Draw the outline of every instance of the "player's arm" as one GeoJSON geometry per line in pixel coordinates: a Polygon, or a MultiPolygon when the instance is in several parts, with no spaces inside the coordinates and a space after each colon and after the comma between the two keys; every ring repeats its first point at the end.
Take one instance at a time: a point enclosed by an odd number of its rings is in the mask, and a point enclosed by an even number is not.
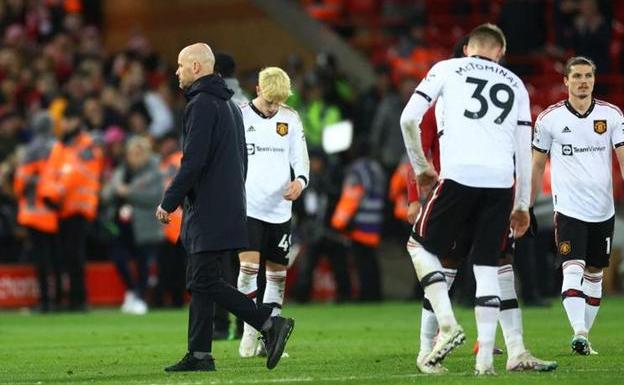
{"type": "Polygon", "coordinates": [[[526,90],[522,89],[518,99],[518,114],[515,132],[515,161],[516,189],[514,206],[514,210],[528,211],[531,191],[531,139],[532,129],[529,98],[526,90]]]}
{"type": "Polygon", "coordinates": [[[531,187],[531,123],[530,106],[528,94],[525,89],[522,89],[518,99],[518,112],[515,133],[514,132],[515,156],[516,190],[514,198],[513,210],[510,217],[510,224],[515,238],[522,237],[530,225],[529,206],[531,187]]]}
{"type": "Polygon", "coordinates": [[[415,172],[417,176],[431,168],[424,153],[422,141],[420,124],[425,114],[433,102],[437,99],[441,92],[444,81],[445,61],[438,63],[431,68],[427,75],[419,84],[402,112],[400,119],[401,128],[408,156],[415,172]]]}
{"type": "Polygon", "coordinates": [[[534,206],[538,194],[541,190],[542,180],[552,141],[552,138],[547,127],[549,125],[538,117],[535,125],[533,143],[532,169],[531,174],[531,186],[530,207],[534,206]]]}
{"type": "Polygon", "coordinates": [[[425,113],[429,108],[432,102],[437,99],[442,90],[444,70],[444,62],[440,62],[432,67],[425,79],[423,79],[416,89],[403,111],[400,120],[401,128],[408,156],[421,185],[425,188],[430,187],[437,178],[437,175],[428,162],[423,150],[421,138],[421,130],[419,126],[425,113]]]}
{"type": "Polygon", "coordinates": [[[309,179],[309,169],[310,165],[306,142],[301,122],[298,117],[293,128],[294,132],[290,135],[289,158],[290,164],[293,170],[294,170],[295,180],[288,184],[284,193],[284,198],[288,200],[296,200],[300,195],[303,189],[307,186],[309,179]]]}
{"type": "Polygon", "coordinates": [[[615,148],[615,151],[619,165],[621,175],[623,180],[624,180],[624,143],[620,146],[615,148]]]}
{"type": "Polygon", "coordinates": [[[621,176],[624,180],[624,117],[619,110],[615,115],[613,120],[614,126],[612,130],[611,139],[616,155],[620,169],[621,176]]]}
{"type": "Polygon", "coordinates": [[[413,169],[410,167],[408,168],[407,183],[407,189],[408,211],[408,222],[413,225],[420,211],[419,193],[417,184],[413,169]]]}
{"type": "Polygon", "coordinates": [[[184,198],[195,184],[201,175],[201,171],[205,164],[210,154],[207,150],[210,146],[211,139],[214,128],[217,123],[216,120],[217,115],[215,107],[205,99],[198,99],[186,112],[187,123],[186,132],[186,139],[184,142],[183,155],[180,168],[165,193],[159,208],[168,213],[172,213],[182,203],[184,198]]]}
{"type": "Polygon", "coordinates": [[[531,188],[531,195],[530,204],[531,208],[534,205],[537,195],[541,189],[542,185],[542,181],[546,163],[548,158],[548,154],[544,152],[534,149],[533,152],[532,165],[531,188]]]}

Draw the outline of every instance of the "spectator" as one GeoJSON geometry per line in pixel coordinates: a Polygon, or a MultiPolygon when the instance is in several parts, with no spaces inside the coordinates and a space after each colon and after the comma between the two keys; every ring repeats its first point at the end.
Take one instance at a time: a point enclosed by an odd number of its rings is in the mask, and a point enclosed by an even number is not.
{"type": "Polygon", "coordinates": [[[60,220],[60,231],[61,253],[64,259],[64,264],[69,274],[70,287],[69,300],[69,310],[84,311],[87,305],[86,300],[85,278],[86,242],[89,227],[96,217],[99,202],[100,178],[102,167],[102,152],[95,144],[90,134],[84,131],[81,112],[75,105],[69,104],[64,108],[60,121],[60,138],[54,145],[50,156],[44,168],[41,182],[42,196],[46,204],[57,209],[60,220]]]}
{"type": "MultiPolygon", "coordinates": [[[[182,210],[180,206],[170,215],[171,221],[164,226],[164,241],[161,245],[158,255],[158,281],[153,302],[158,306],[164,306],[167,302],[165,296],[169,295],[172,307],[182,307],[184,303],[185,281],[186,254],[179,239],[182,220],[182,210]]],[[[171,133],[161,138],[160,151],[161,158],[160,169],[163,176],[164,190],[168,187],[179,169],[182,156],[177,137],[171,133]]]]}
{"type": "Polygon", "coordinates": [[[149,139],[139,136],[135,136],[128,140],[126,147],[126,162],[116,169],[109,184],[105,186],[102,192],[103,201],[110,202],[118,232],[110,247],[110,254],[126,286],[126,295],[120,311],[127,313],[142,315],[148,311],[145,301],[145,295],[148,279],[148,262],[154,257],[162,239],[162,234],[160,225],[153,215],[153,207],[159,203],[163,192],[163,184],[158,162],[153,155],[149,139]],[[138,280],[133,279],[128,262],[133,258],[137,261],[138,280]]]}
{"type": "Polygon", "coordinates": [[[342,114],[339,108],[335,105],[329,103],[323,97],[323,84],[320,83],[321,79],[314,73],[310,73],[305,76],[304,83],[304,100],[302,108],[299,112],[302,120],[307,143],[310,148],[320,148],[322,144],[322,135],[325,127],[341,120],[342,114]]]}
{"type": "Polygon", "coordinates": [[[40,293],[39,304],[40,311],[45,313],[51,310],[48,277],[51,269],[54,275],[55,301],[56,308],[60,307],[62,298],[61,269],[57,245],[58,221],[57,213],[45,205],[38,191],[40,191],[40,179],[54,143],[54,138],[51,133],[52,123],[51,119],[46,112],[42,112],[33,118],[34,138],[21,154],[14,181],[14,190],[19,200],[17,221],[20,225],[25,227],[28,233],[31,256],[36,266],[40,293]]]}
{"type": "Polygon", "coordinates": [[[346,250],[348,239],[330,227],[330,223],[332,214],[340,195],[339,185],[342,178],[338,174],[339,168],[328,166],[328,160],[321,149],[309,150],[310,162],[310,181],[308,186],[304,191],[302,197],[294,207],[301,219],[300,230],[305,236],[305,250],[300,262],[301,269],[299,273],[295,293],[296,299],[300,302],[309,302],[312,290],[314,270],[322,256],[326,256],[330,260],[336,285],[336,302],[344,302],[351,299],[351,285],[347,267],[346,250]]]}
{"type": "Polygon", "coordinates": [[[370,150],[367,142],[359,142],[352,147],[353,161],[348,167],[343,184],[342,193],[331,220],[331,224],[334,229],[344,232],[351,240],[351,253],[358,271],[360,292],[359,301],[377,301],[382,299],[381,280],[376,250],[380,243],[383,218],[383,212],[386,193],[386,176],[380,164],[370,157],[370,150]]]}
{"type": "Polygon", "coordinates": [[[370,142],[375,144],[373,155],[376,159],[380,161],[387,175],[391,174],[400,162],[405,153],[405,149],[401,132],[399,119],[403,108],[413,93],[416,86],[414,79],[408,78],[400,82],[400,88],[398,93],[394,92],[389,93],[382,99],[372,122],[371,131],[370,142]]]}

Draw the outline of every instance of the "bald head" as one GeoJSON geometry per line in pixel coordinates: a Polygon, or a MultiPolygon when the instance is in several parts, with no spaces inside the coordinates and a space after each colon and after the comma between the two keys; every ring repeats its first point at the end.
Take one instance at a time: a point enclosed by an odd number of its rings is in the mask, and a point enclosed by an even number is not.
{"type": "Polygon", "coordinates": [[[215,57],[209,45],[205,43],[196,43],[183,48],[178,55],[178,68],[175,74],[178,76],[180,88],[185,89],[189,87],[194,81],[201,77],[212,74],[214,70],[215,57]]]}

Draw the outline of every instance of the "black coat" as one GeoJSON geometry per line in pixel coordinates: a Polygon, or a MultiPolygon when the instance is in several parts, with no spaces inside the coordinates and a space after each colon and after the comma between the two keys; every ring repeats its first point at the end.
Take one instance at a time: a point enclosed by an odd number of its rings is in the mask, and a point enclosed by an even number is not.
{"type": "Polygon", "coordinates": [[[204,251],[230,250],[247,247],[245,180],[247,167],[247,155],[243,122],[240,110],[230,99],[233,93],[226,87],[222,78],[216,75],[208,75],[197,80],[184,92],[188,102],[184,113],[182,142],[183,156],[180,169],[165,193],[161,207],[168,212],[173,212],[184,200],[181,239],[183,245],[189,255],[204,251]]]}

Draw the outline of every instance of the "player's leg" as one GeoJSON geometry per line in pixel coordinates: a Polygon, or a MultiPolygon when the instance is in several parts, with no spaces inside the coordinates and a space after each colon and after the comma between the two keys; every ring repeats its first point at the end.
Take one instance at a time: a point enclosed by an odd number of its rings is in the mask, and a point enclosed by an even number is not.
{"type": "Polygon", "coordinates": [[[559,259],[562,263],[563,282],[561,292],[563,305],[574,334],[572,342],[573,350],[582,355],[589,354],[589,343],[587,339],[587,330],[585,324],[585,295],[582,289],[582,280],[585,269],[588,247],[588,228],[587,223],[564,215],[560,213],[555,213],[556,239],[559,259]]]}
{"type": "Polygon", "coordinates": [[[475,315],[477,327],[479,348],[476,357],[475,374],[480,375],[494,374],[493,365],[493,352],[497,327],[500,311],[500,289],[498,280],[499,260],[503,245],[509,230],[509,214],[512,208],[513,200],[513,194],[512,189],[481,189],[480,205],[475,217],[476,225],[476,236],[473,244],[472,257],[474,264],[473,268],[476,284],[475,315]]]}
{"type": "MultiPolygon", "coordinates": [[[[260,265],[260,249],[264,232],[263,223],[253,218],[248,218],[247,224],[249,240],[249,248],[239,253],[239,258],[240,264],[237,285],[238,290],[254,301],[257,301],[258,279],[258,273],[260,265]]],[[[250,325],[245,323],[239,347],[239,355],[246,358],[254,356],[257,344],[258,331],[250,325]]]]}
{"type": "Polygon", "coordinates": [[[464,341],[465,337],[462,329],[458,324],[455,318],[449,297],[445,274],[437,255],[446,255],[451,248],[453,242],[457,237],[459,228],[463,226],[468,217],[471,208],[474,203],[472,189],[450,180],[442,180],[433,190],[421,213],[407,244],[407,250],[411,257],[417,276],[430,303],[439,325],[440,333],[435,345],[425,361],[430,365],[435,365],[442,361],[448,353],[464,341]]]}
{"type": "MultiPolygon", "coordinates": [[[[266,260],[266,283],[263,295],[262,303],[272,308],[272,316],[277,316],[281,315],[284,300],[287,271],[289,264],[288,258],[291,247],[291,221],[280,224],[267,224],[266,242],[262,246],[262,254],[266,260]]],[[[259,343],[254,354],[264,356],[266,351],[262,343],[259,343]]],[[[287,352],[283,354],[287,357],[287,352]]]]}
{"type": "MultiPolygon", "coordinates": [[[[417,367],[424,373],[439,373],[447,370],[439,364],[433,367],[427,364],[426,359],[432,351],[437,334],[439,329],[437,319],[430,302],[426,297],[424,297],[421,313],[420,336],[420,349],[417,358],[417,367]]],[[[453,268],[444,267],[443,270],[445,277],[448,290],[449,292],[456,277],[457,269],[453,268]]],[[[447,266],[446,261],[442,261],[443,266],[447,266]]]]}
{"type": "Polygon", "coordinates": [[[524,371],[528,370],[537,371],[550,371],[556,369],[558,365],[555,361],[547,361],[539,359],[532,355],[525,347],[523,337],[523,333],[522,314],[518,304],[517,294],[515,288],[515,274],[512,266],[513,258],[513,238],[507,239],[507,247],[499,262],[498,278],[501,297],[501,303],[499,320],[503,334],[508,354],[506,369],[509,371],[524,371]]]}
{"type": "MultiPolygon", "coordinates": [[[[599,310],[602,296],[602,291],[603,269],[608,266],[609,262],[614,228],[614,217],[604,222],[596,223],[591,223],[589,226],[588,247],[589,253],[587,257],[587,265],[584,272],[582,288],[585,295],[586,302],[585,311],[585,324],[588,335],[591,330],[599,310]]],[[[598,354],[592,348],[590,343],[589,349],[591,354],[598,354]]]]}

